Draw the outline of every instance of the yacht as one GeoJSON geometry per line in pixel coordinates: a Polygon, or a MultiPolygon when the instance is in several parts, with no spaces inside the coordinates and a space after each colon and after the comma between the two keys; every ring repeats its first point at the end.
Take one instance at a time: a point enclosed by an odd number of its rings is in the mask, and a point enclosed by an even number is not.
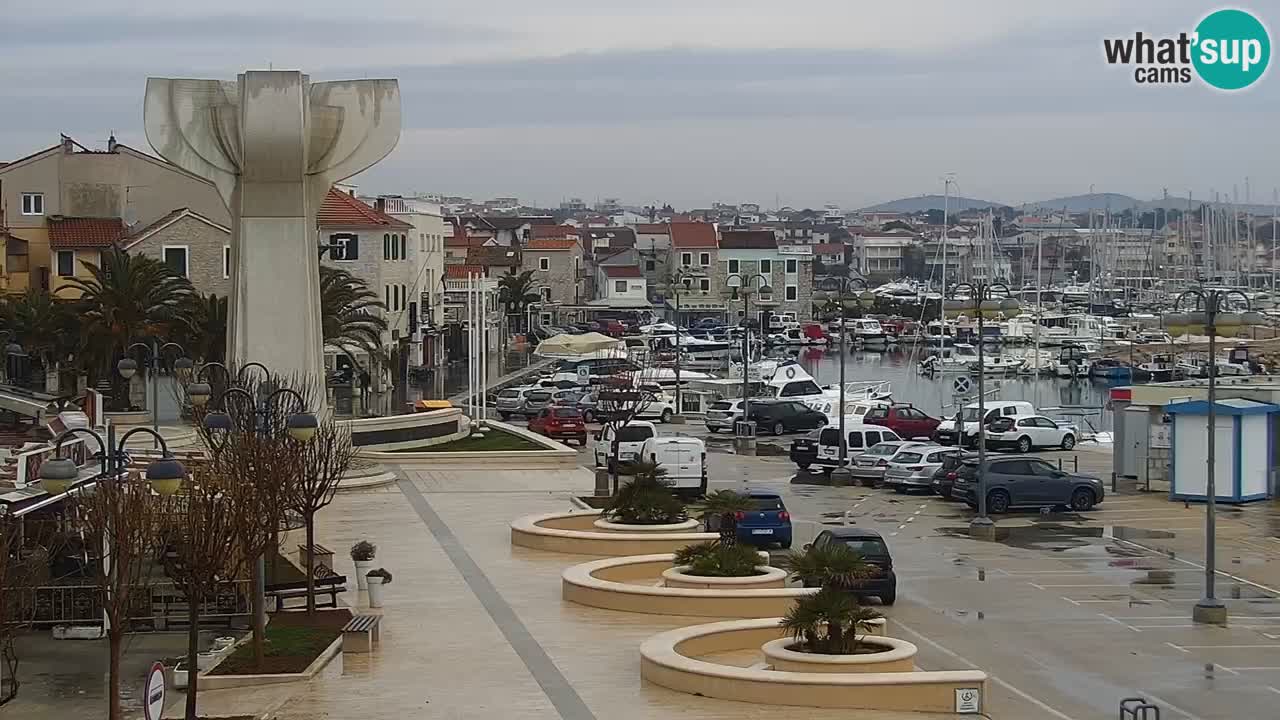
{"type": "Polygon", "coordinates": [[[647,341],[651,349],[658,352],[675,350],[677,336],[679,340],[679,347],[683,357],[695,363],[709,363],[713,365],[721,365],[727,358],[731,343],[728,337],[714,339],[694,337],[686,331],[668,323],[658,323],[640,328],[642,335],[647,341]]]}
{"type": "Polygon", "coordinates": [[[1061,301],[1065,304],[1084,304],[1089,302],[1090,294],[1090,287],[1081,285],[1067,285],[1061,289],[1061,301]]]}
{"type": "Polygon", "coordinates": [[[1174,380],[1177,366],[1168,354],[1154,354],[1150,361],[1139,364],[1133,371],[1133,381],[1165,382],[1174,380]]]}
{"type": "MultiPolygon", "coordinates": [[[[1025,363],[1025,358],[1008,356],[997,354],[984,354],[982,362],[983,371],[988,374],[1014,373],[1021,369],[1025,363]]],[[[970,370],[976,372],[979,364],[976,360],[970,364],[970,370]]]]}
{"type": "Polygon", "coordinates": [[[973,345],[965,343],[957,343],[953,346],[941,348],[920,361],[918,369],[922,374],[943,373],[969,373],[978,361],[977,351],[973,345]]]}
{"type": "Polygon", "coordinates": [[[856,319],[851,321],[847,321],[852,340],[867,348],[884,348],[888,342],[887,336],[879,321],[872,319],[856,319]]]}
{"type": "Polygon", "coordinates": [[[1055,368],[1057,377],[1069,378],[1088,377],[1092,362],[1085,347],[1078,344],[1066,344],[1060,349],[1055,368]]]}

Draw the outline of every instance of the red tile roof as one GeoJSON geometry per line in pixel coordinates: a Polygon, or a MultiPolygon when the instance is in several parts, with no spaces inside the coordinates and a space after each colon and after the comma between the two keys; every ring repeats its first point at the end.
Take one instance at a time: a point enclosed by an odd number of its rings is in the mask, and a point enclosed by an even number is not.
{"type": "Polygon", "coordinates": [[[521,264],[521,256],[518,249],[505,246],[472,246],[467,250],[466,263],[472,265],[495,266],[507,266],[516,267],[521,264]]]}
{"type": "Polygon", "coordinates": [[[612,278],[639,278],[643,276],[638,266],[606,266],[602,268],[606,276],[612,278]]]}
{"type": "Polygon", "coordinates": [[[474,275],[485,276],[485,267],[478,265],[449,264],[445,266],[445,277],[453,279],[465,279],[470,275],[474,275]]]}
{"type": "Polygon", "coordinates": [[[369,206],[348,194],[334,188],[330,188],[320,209],[317,214],[317,225],[328,227],[363,227],[405,229],[411,229],[412,225],[392,217],[369,206]]]}
{"type": "Polygon", "coordinates": [[[456,235],[445,238],[444,246],[447,248],[466,248],[479,245],[483,244],[484,238],[478,237],[462,237],[456,235]]]}
{"type": "Polygon", "coordinates": [[[536,238],[529,241],[526,248],[528,250],[552,251],[569,250],[579,246],[579,242],[574,239],[564,239],[536,238]]]}
{"type": "Polygon", "coordinates": [[[838,243],[826,243],[822,244],[817,244],[813,246],[813,250],[814,254],[825,255],[843,255],[844,251],[845,245],[838,243]]]}
{"type": "Polygon", "coordinates": [[[542,239],[553,238],[558,239],[579,237],[580,234],[578,228],[570,225],[533,225],[531,228],[531,238],[536,239],[542,239]]]}
{"type": "Polygon", "coordinates": [[[746,230],[742,231],[728,231],[721,233],[720,242],[720,247],[726,249],[776,249],[777,241],[774,232],[767,230],[746,230]]]}
{"type": "Polygon", "coordinates": [[[101,248],[114,246],[124,235],[127,228],[119,218],[51,218],[48,220],[50,248],[101,248]]]}
{"type": "Polygon", "coordinates": [[[680,248],[714,248],[718,246],[716,229],[713,224],[700,222],[672,222],[669,226],[673,247],[680,248]]]}
{"type": "Polygon", "coordinates": [[[669,234],[669,226],[665,223],[638,223],[633,226],[636,232],[640,234],[669,234]]]}

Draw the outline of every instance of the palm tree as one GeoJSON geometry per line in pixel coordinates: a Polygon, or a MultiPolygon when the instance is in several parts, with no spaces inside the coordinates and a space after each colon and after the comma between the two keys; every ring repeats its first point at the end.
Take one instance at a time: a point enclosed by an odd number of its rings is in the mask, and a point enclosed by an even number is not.
{"type": "Polygon", "coordinates": [[[610,503],[604,510],[604,514],[611,519],[626,524],[664,524],[680,522],[685,519],[685,506],[673,493],[670,483],[664,479],[668,471],[659,464],[641,460],[634,464],[635,479],[622,485],[610,503]]]}
{"type": "Polygon", "coordinates": [[[877,571],[875,566],[865,561],[861,555],[841,543],[828,543],[824,545],[809,545],[801,552],[791,551],[782,566],[807,587],[820,587],[849,588],[855,586],[861,580],[874,575],[877,571]]]}
{"type": "Polygon", "coordinates": [[[320,295],[322,334],[325,344],[345,351],[351,348],[361,349],[377,362],[384,364],[388,362],[383,346],[383,333],[387,331],[388,325],[385,315],[386,306],[362,280],[343,270],[320,266],[320,295]]]}
{"type": "Polygon", "coordinates": [[[91,379],[110,377],[114,385],[113,402],[115,407],[127,406],[128,399],[114,365],[130,344],[143,338],[168,338],[184,326],[193,291],[190,282],[158,259],[140,255],[129,255],[115,248],[101,254],[101,266],[81,261],[90,276],[68,278],[68,286],[81,292],[74,304],[82,320],[85,358],[91,379]]]}
{"type": "Polygon", "coordinates": [[[859,629],[869,631],[872,621],[882,617],[877,611],[859,605],[849,593],[833,588],[823,588],[817,593],[800,598],[779,623],[780,627],[790,632],[797,641],[801,641],[808,652],[827,654],[856,654],[860,644],[857,634],[859,629]]]}
{"type": "Polygon", "coordinates": [[[194,295],[190,299],[182,332],[182,343],[193,359],[199,362],[224,362],[226,350],[228,311],[228,298],[211,293],[206,295],[194,295]]]}
{"type": "Polygon", "coordinates": [[[708,531],[713,530],[711,518],[716,518],[719,522],[715,524],[720,534],[720,542],[727,545],[736,543],[736,523],[737,513],[750,511],[755,509],[753,501],[745,495],[731,490],[718,490],[706,496],[704,502],[704,518],[708,531]]]}
{"type": "Polygon", "coordinates": [[[498,282],[499,294],[499,301],[503,304],[508,315],[522,316],[529,304],[540,301],[540,295],[532,291],[533,281],[533,270],[517,273],[513,270],[509,270],[507,274],[500,277],[498,282]]]}
{"type": "MultiPolygon", "coordinates": [[[[48,371],[69,358],[76,352],[80,333],[76,314],[68,302],[53,297],[47,292],[31,289],[22,295],[9,300],[0,307],[4,328],[12,333],[10,340],[21,345],[25,354],[36,361],[41,371],[36,374],[43,389],[48,371]]],[[[12,364],[6,363],[6,368],[16,375],[10,381],[17,381],[19,359],[14,358],[12,364]]]]}

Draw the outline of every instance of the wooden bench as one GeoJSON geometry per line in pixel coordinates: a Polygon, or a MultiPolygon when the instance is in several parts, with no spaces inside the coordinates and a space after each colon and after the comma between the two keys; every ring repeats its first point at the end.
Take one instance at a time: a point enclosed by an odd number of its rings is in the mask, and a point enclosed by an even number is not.
{"type": "Polygon", "coordinates": [[[371,653],[374,645],[380,643],[380,626],[381,616],[362,614],[353,617],[342,629],[343,634],[342,649],[344,653],[371,653]]]}
{"type": "MultiPolygon", "coordinates": [[[[317,543],[313,547],[314,556],[317,567],[323,566],[331,570],[333,569],[333,552],[324,546],[317,543]]],[[[305,570],[307,559],[307,546],[299,544],[298,547],[298,565],[305,570]]]]}
{"type": "MultiPolygon", "coordinates": [[[[316,564],[314,584],[317,607],[337,608],[337,594],[345,591],[346,577],[335,573],[327,567],[316,564]],[[319,598],[326,595],[330,599],[324,604],[319,598]]],[[[303,580],[269,585],[265,589],[266,596],[275,598],[277,610],[300,609],[287,607],[286,600],[302,598],[304,607],[307,594],[307,582],[303,580]]]]}

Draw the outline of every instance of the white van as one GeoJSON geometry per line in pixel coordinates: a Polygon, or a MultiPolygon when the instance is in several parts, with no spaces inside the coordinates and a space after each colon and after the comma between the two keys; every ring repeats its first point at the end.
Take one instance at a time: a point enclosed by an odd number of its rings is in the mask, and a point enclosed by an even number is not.
{"type": "MultiPolygon", "coordinates": [[[[962,411],[963,431],[963,438],[960,438],[955,416],[943,419],[935,431],[935,439],[939,444],[946,445],[956,444],[976,447],[978,434],[979,406],[976,402],[965,406],[962,411]]],[[[988,424],[1001,417],[1024,417],[1038,414],[1033,405],[1025,401],[1006,401],[992,400],[984,403],[985,416],[984,423],[988,424]]]]}
{"type": "Polygon", "coordinates": [[[650,438],[643,443],[640,452],[640,459],[659,464],[667,472],[663,479],[672,485],[677,494],[696,497],[706,494],[708,481],[705,444],[700,439],[682,436],[661,436],[650,438]]]}
{"type": "MultiPolygon", "coordinates": [[[[853,457],[881,442],[902,440],[892,429],[877,425],[863,424],[860,418],[846,416],[846,461],[852,462],[853,457]]],[[[839,444],[840,432],[837,422],[824,427],[819,434],[817,464],[824,466],[825,473],[839,464],[839,444]]]]}
{"type": "MultiPolygon", "coordinates": [[[[636,460],[645,441],[657,436],[656,425],[650,421],[633,420],[618,430],[618,459],[620,468],[623,468],[636,460]]],[[[611,455],[613,440],[613,426],[607,426],[602,432],[597,434],[594,452],[594,459],[597,467],[605,466],[614,471],[611,455]]]]}

